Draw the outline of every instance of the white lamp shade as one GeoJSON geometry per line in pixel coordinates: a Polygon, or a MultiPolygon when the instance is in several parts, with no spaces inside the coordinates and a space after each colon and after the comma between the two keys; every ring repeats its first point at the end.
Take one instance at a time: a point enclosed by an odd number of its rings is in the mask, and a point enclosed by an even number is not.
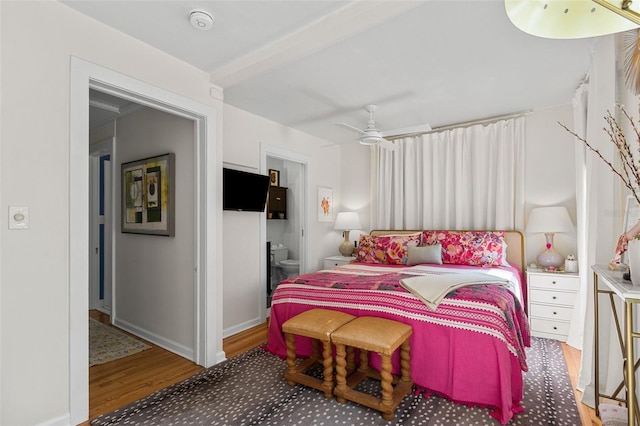
{"type": "Polygon", "coordinates": [[[334,229],[339,230],[349,230],[360,229],[361,225],[358,214],[355,212],[341,212],[337,214],[337,216],[334,225],[334,229]]]}
{"type": "Polygon", "coordinates": [[[569,39],[593,37],[630,30],[639,27],[635,23],[590,0],[505,0],[505,7],[507,15],[515,26],[526,33],[540,37],[556,39],[569,39]]]}
{"type": "Polygon", "coordinates": [[[566,208],[562,206],[552,206],[550,207],[540,207],[532,209],[527,222],[526,231],[529,233],[549,233],[572,232],[575,228],[566,208]]]}

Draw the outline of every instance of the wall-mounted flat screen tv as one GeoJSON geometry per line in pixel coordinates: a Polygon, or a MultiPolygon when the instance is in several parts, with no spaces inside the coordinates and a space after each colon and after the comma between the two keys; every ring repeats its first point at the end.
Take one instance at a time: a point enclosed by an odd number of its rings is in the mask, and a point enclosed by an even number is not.
{"type": "Polygon", "coordinates": [[[269,176],[227,168],[223,168],[223,210],[263,212],[265,208],[270,180],[269,176]]]}

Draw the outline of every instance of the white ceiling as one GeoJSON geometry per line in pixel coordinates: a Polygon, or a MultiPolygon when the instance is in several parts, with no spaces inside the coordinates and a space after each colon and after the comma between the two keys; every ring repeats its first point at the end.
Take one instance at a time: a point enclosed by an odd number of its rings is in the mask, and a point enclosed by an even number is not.
{"type": "Polygon", "coordinates": [[[168,1],[75,1],[63,0],[67,5],[210,73],[212,82],[223,88],[226,103],[336,143],[352,141],[357,135],[352,131],[332,123],[345,122],[363,129],[368,118],[363,105],[377,103],[376,124],[382,131],[427,123],[435,128],[458,123],[570,103],[576,87],[587,71],[593,39],[553,40],[530,36],[517,29],[506,16],[503,0],[361,1],[271,1],[168,1]],[[197,30],[190,26],[188,16],[195,9],[205,10],[215,17],[211,31],[197,30]]]}

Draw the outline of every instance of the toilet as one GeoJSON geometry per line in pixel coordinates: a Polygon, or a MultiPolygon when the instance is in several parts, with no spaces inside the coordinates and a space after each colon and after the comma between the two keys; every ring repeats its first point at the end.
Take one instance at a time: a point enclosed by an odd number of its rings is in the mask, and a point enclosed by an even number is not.
{"type": "Polygon", "coordinates": [[[278,265],[283,271],[287,278],[295,277],[299,275],[299,260],[286,259],[280,261],[278,265]]]}
{"type": "Polygon", "coordinates": [[[273,270],[272,277],[272,287],[280,281],[284,279],[294,277],[299,275],[299,260],[288,259],[288,248],[280,245],[272,245],[271,250],[273,270]]]}

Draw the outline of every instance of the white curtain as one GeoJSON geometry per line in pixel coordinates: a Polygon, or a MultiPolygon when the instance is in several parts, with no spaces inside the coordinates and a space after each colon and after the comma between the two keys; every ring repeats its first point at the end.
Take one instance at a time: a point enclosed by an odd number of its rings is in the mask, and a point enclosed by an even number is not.
{"type": "Polygon", "coordinates": [[[524,212],[524,116],[484,125],[480,124],[416,136],[394,141],[396,149],[392,151],[376,147],[372,150],[372,180],[373,188],[372,229],[522,229],[524,212]]]}
{"type": "MultiPolygon", "coordinates": [[[[590,270],[590,266],[594,261],[594,253],[588,254],[589,242],[587,236],[591,235],[594,239],[596,234],[588,232],[589,214],[587,207],[588,196],[587,189],[587,148],[581,143],[576,140],[575,149],[576,193],[576,214],[578,270],[582,272],[579,278],[579,288],[576,303],[573,311],[567,340],[567,344],[582,350],[584,337],[584,325],[587,306],[592,294],[588,290],[588,278],[590,270]]],[[[579,85],[574,96],[573,103],[573,130],[581,137],[586,138],[587,129],[589,84],[587,79],[579,85]]]]}
{"type": "MultiPolygon", "coordinates": [[[[568,337],[571,344],[582,349],[582,359],[578,387],[583,393],[582,402],[595,408],[594,369],[594,315],[593,306],[594,282],[591,264],[607,264],[612,257],[617,238],[622,232],[620,216],[611,213],[621,210],[615,207],[620,204],[619,185],[614,175],[604,163],[592,153],[577,146],[576,153],[579,254],[579,267],[582,285],[575,311],[583,313],[584,334],[581,343],[578,335],[574,332],[568,337]]],[[[603,128],[606,124],[604,120],[607,111],[614,113],[616,94],[615,43],[614,36],[600,37],[595,45],[588,83],[578,88],[574,105],[576,129],[607,158],[613,159],[616,153],[603,128]]],[[[599,306],[600,356],[599,360],[601,392],[611,393],[622,380],[622,362],[611,311],[607,299],[601,296],[599,306]]]]}

